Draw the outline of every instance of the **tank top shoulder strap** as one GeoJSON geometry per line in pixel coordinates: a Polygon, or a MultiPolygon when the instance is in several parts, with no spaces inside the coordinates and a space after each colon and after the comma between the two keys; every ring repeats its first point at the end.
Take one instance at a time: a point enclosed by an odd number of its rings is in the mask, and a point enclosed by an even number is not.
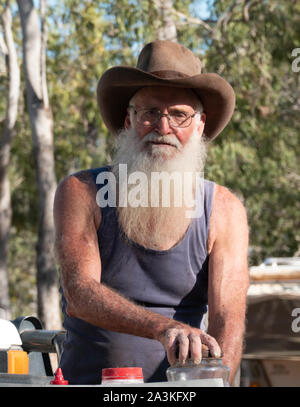
{"type": "Polygon", "coordinates": [[[195,221],[194,225],[197,226],[192,228],[193,237],[196,244],[196,250],[198,254],[200,250],[201,257],[207,257],[207,244],[209,233],[209,226],[213,200],[213,196],[215,184],[214,182],[208,180],[202,179],[199,190],[197,192],[198,196],[197,203],[198,207],[195,221]]]}
{"type": "Polygon", "coordinates": [[[98,191],[99,189],[104,185],[98,182],[97,183],[97,178],[100,173],[105,172],[110,170],[110,166],[104,166],[102,167],[89,169],[87,170],[91,175],[94,182],[96,185],[98,191]]]}
{"type": "Polygon", "coordinates": [[[206,231],[208,235],[209,226],[209,222],[212,209],[214,191],[215,187],[215,183],[212,181],[208,180],[204,180],[204,212],[206,225],[206,231]]]}
{"type": "MultiPolygon", "coordinates": [[[[97,191],[99,191],[102,187],[106,185],[108,181],[108,177],[102,177],[104,178],[98,177],[101,173],[108,172],[110,172],[111,167],[107,165],[102,167],[89,169],[87,170],[90,174],[96,186],[97,191]]],[[[106,215],[114,209],[114,208],[107,206],[103,206],[99,204],[99,208],[101,208],[101,210],[102,218],[106,217],[106,215]]],[[[96,196],[96,198],[98,204],[98,200],[96,196]]]]}

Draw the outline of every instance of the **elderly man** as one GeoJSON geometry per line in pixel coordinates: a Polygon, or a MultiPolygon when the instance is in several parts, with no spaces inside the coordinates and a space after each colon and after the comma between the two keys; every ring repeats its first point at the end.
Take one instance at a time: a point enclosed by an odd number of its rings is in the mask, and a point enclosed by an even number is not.
{"type": "Polygon", "coordinates": [[[140,55],[136,68],[121,66],[108,69],[98,83],[98,103],[104,121],[111,133],[118,136],[114,161],[111,166],[85,171],[69,176],[60,183],[56,193],[54,213],[56,228],[56,245],[61,271],[64,324],[67,334],[60,363],[65,377],[73,384],[101,383],[101,369],[107,367],[142,366],[145,382],[166,381],[165,371],[170,364],[200,363],[203,346],[208,348],[211,356],[220,357],[222,351],[223,361],[230,369],[230,383],[232,383],[241,360],[248,281],[247,255],[248,235],[246,212],[240,201],[227,189],[203,178],[207,142],[216,137],[228,123],[234,109],[234,93],[230,85],[217,74],[201,74],[201,62],[191,51],[175,42],[156,41],[145,46],[140,55]],[[169,190],[153,182],[153,174],[177,175],[176,182],[169,182],[169,190]],[[116,199],[107,199],[107,195],[114,193],[116,199]],[[137,174],[144,176],[137,183],[137,174]],[[167,196],[170,204],[162,203],[167,196]]]}

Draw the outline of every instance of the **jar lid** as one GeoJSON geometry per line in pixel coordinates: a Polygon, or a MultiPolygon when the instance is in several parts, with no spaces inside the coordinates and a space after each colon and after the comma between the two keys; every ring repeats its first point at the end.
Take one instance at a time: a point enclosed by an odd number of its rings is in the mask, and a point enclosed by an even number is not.
{"type": "Polygon", "coordinates": [[[102,380],[109,380],[128,379],[143,379],[143,375],[142,368],[138,367],[125,367],[121,368],[108,368],[102,369],[102,380]]]}

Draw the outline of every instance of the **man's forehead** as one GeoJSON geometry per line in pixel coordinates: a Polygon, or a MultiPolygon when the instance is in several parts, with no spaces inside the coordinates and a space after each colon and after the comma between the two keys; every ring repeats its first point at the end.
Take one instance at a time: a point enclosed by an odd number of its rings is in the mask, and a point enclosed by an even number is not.
{"type": "Polygon", "coordinates": [[[193,107],[199,102],[199,100],[193,91],[190,89],[174,87],[159,86],[155,87],[149,87],[145,87],[136,92],[134,96],[134,100],[135,104],[142,105],[147,103],[147,105],[155,103],[160,103],[189,105],[193,107]]]}

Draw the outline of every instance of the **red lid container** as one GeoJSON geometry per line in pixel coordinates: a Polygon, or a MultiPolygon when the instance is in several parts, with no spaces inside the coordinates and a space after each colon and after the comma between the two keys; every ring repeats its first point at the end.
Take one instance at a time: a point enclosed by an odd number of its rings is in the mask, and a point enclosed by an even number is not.
{"type": "Polygon", "coordinates": [[[143,375],[142,368],[138,367],[124,367],[122,368],[108,368],[102,369],[102,381],[105,380],[143,380],[143,375]]]}

